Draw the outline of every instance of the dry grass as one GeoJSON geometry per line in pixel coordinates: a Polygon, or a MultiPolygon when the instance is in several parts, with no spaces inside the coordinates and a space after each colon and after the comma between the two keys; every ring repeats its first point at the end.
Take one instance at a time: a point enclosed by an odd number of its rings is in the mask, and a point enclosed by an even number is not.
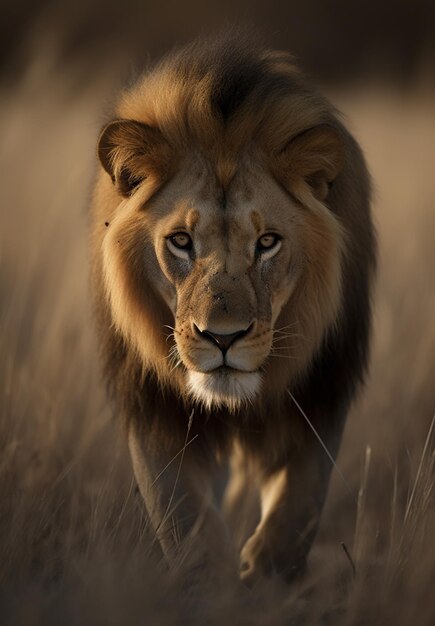
{"type": "Polygon", "coordinates": [[[87,275],[86,208],[93,167],[94,146],[102,103],[112,87],[109,80],[78,88],[72,77],[53,73],[41,57],[13,90],[2,94],[0,110],[2,193],[0,268],[1,319],[0,524],[0,618],[2,624],[212,624],[226,620],[232,624],[428,625],[434,623],[433,585],[435,562],[432,534],[435,524],[433,487],[434,434],[428,435],[434,409],[435,323],[435,293],[433,289],[435,178],[433,172],[435,136],[434,97],[419,93],[403,94],[368,88],[330,95],[352,121],[353,129],[365,148],[377,186],[375,213],[380,236],[381,262],[376,301],[375,343],[371,373],[366,390],[349,419],[338,464],[358,497],[357,505],[334,475],[319,537],[312,554],[310,572],[300,587],[285,591],[275,584],[238,597],[230,588],[206,596],[182,591],[183,576],[170,577],[152,550],[152,541],[135,488],[121,432],[106,403],[100,380],[90,321],[87,275]]]}

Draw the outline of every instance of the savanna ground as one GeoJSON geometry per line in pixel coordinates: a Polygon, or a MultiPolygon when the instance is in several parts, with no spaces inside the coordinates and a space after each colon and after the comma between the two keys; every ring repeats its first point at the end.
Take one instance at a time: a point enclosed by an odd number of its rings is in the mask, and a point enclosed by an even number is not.
{"type": "Polygon", "coordinates": [[[307,576],[299,586],[284,591],[273,584],[239,596],[230,589],[208,596],[182,591],[182,572],[170,576],[152,552],[152,537],[135,486],[121,428],[106,401],[92,330],[87,265],[87,204],[93,174],[95,143],[102,112],[113,85],[108,74],[86,83],[78,81],[73,69],[67,74],[50,66],[50,57],[42,52],[0,100],[0,167],[2,186],[0,269],[1,324],[0,511],[0,622],[5,625],[114,624],[186,625],[219,623],[265,625],[303,624],[428,626],[435,623],[434,582],[435,578],[434,433],[429,434],[435,406],[435,294],[434,285],[435,169],[435,93],[421,85],[405,92],[379,85],[330,90],[330,97],[349,119],[349,126],[363,145],[375,182],[374,213],[379,235],[380,262],[375,301],[374,347],[367,386],[349,417],[338,463],[356,498],[352,498],[335,472],[307,576]]]}

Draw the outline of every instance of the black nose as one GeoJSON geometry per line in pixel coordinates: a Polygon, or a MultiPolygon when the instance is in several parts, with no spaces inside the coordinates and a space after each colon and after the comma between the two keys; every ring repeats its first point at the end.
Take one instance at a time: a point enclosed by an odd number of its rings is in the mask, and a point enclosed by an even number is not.
{"type": "Polygon", "coordinates": [[[233,333],[227,334],[218,334],[210,331],[206,329],[202,331],[194,323],[194,327],[197,334],[203,338],[213,343],[219,347],[221,351],[225,354],[230,347],[232,345],[238,340],[246,336],[250,331],[252,327],[252,323],[247,329],[240,330],[233,333]]]}

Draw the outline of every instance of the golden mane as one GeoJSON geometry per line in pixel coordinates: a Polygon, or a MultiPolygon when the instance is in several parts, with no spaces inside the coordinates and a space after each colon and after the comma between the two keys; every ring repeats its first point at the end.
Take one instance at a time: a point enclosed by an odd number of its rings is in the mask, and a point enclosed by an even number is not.
{"type": "Polygon", "coordinates": [[[231,179],[236,167],[238,157],[244,146],[254,143],[267,155],[278,155],[291,139],[302,131],[323,123],[334,124],[330,103],[307,86],[288,53],[259,50],[244,42],[232,40],[224,43],[218,41],[214,44],[198,42],[178,52],[174,52],[121,97],[117,112],[119,118],[136,120],[159,130],[175,155],[182,155],[194,148],[202,152],[214,165],[220,181],[225,186],[231,179]]]}

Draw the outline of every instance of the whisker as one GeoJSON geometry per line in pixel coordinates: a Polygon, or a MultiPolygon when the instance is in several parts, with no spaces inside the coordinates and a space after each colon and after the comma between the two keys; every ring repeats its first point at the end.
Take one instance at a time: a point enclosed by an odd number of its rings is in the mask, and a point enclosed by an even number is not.
{"type": "Polygon", "coordinates": [[[280,332],[286,330],[295,326],[298,325],[298,322],[295,322],[286,326],[280,327],[282,328],[273,329],[273,332],[280,332]]]}
{"type": "Polygon", "coordinates": [[[178,354],[178,350],[176,345],[172,346],[168,352],[168,353],[165,358],[170,359],[176,357],[178,354]]]}
{"type": "Polygon", "coordinates": [[[284,352],[288,352],[293,350],[294,348],[291,346],[273,346],[271,350],[271,353],[284,352]]]}
{"type": "Polygon", "coordinates": [[[178,350],[176,349],[172,349],[168,354],[167,356],[169,360],[174,359],[175,359],[179,356],[178,354],[178,350]]]}
{"type": "Polygon", "coordinates": [[[278,342],[280,342],[291,339],[296,338],[300,338],[304,339],[305,338],[301,335],[295,335],[297,334],[293,335],[289,335],[284,337],[279,337],[273,338],[273,339],[271,343],[274,345],[278,342]]]}
{"type": "Polygon", "coordinates": [[[273,337],[279,337],[296,336],[304,336],[300,333],[290,332],[279,331],[281,332],[278,332],[274,333],[273,337]]]}
{"type": "Polygon", "coordinates": [[[170,325],[163,325],[163,328],[167,328],[173,331],[174,332],[170,334],[173,335],[174,333],[179,334],[180,334],[178,330],[174,327],[173,327],[170,325]]]}
{"type": "Polygon", "coordinates": [[[181,358],[179,358],[170,370],[170,374],[171,373],[178,367],[182,364],[182,362],[181,358]]]}

